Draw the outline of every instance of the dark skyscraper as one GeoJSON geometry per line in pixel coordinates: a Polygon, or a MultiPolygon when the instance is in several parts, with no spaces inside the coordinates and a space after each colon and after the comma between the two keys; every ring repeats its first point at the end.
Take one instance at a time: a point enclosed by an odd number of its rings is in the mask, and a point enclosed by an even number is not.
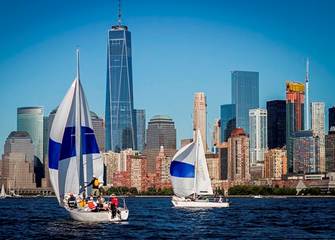
{"type": "Polygon", "coordinates": [[[246,133],[249,134],[249,110],[252,109],[259,108],[259,72],[241,71],[234,71],[231,73],[232,89],[232,102],[236,107],[236,128],[243,128],[246,133]]]}
{"type": "Polygon", "coordinates": [[[223,104],[225,105],[221,105],[220,111],[221,123],[221,142],[227,142],[228,138],[229,138],[232,131],[233,130],[236,128],[236,112],[235,104],[223,104]]]}
{"type": "Polygon", "coordinates": [[[286,101],[284,100],[274,100],[272,101],[268,101],[266,105],[267,110],[268,142],[268,148],[270,149],[277,148],[281,148],[285,146],[286,144],[286,101]]]}
{"type": "Polygon", "coordinates": [[[141,109],[135,109],[134,112],[136,123],[136,130],[137,146],[137,150],[141,152],[143,152],[145,145],[145,131],[146,123],[145,114],[145,110],[141,109]]]}
{"type": "Polygon", "coordinates": [[[328,109],[330,110],[328,110],[329,116],[329,124],[328,129],[330,130],[333,125],[335,128],[335,106],[334,106],[328,109]]]}
{"type": "Polygon", "coordinates": [[[164,151],[167,156],[171,157],[175,154],[176,150],[176,129],[173,121],[170,117],[162,115],[158,115],[151,118],[148,124],[147,135],[147,141],[144,153],[147,156],[148,172],[152,173],[155,172],[155,162],[162,145],[164,147],[164,151]]]}
{"type": "Polygon", "coordinates": [[[105,134],[106,142],[105,146],[106,150],[110,150],[118,152],[123,149],[132,148],[136,147],[135,133],[136,134],[133,110],[133,91],[132,68],[131,41],[131,34],[127,26],[121,24],[121,17],[119,14],[119,24],[111,27],[108,32],[107,55],[107,72],[106,95],[105,122],[105,134]]]}

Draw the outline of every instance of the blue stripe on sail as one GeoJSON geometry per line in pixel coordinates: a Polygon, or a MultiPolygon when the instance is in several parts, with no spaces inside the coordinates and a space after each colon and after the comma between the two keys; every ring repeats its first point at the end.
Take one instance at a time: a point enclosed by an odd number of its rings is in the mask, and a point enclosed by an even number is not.
{"type": "MultiPolygon", "coordinates": [[[[49,168],[58,169],[58,162],[62,160],[76,156],[75,130],[75,127],[66,127],[64,133],[62,143],[56,142],[49,138],[49,168]]],[[[81,126],[82,150],[82,154],[86,154],[99,153],[99,148],[95,137],[94,132],[91,128],[81,126]]]]}
{"type": "Polygon", "coordinates": [[[83,127],[82,125],[81,129],[82,147],[82,154],[86,154],[99,153],[99,149],[95,136],[93,129],[92,129],[88,127],[83,127]]]}
{"type": "Polygon", "coordinates": [[[194,165],[188,164],[190,163],[185,163],[177,161],[172,161],[170,168],[170,175],[175,177],[190,178],[194,178],[195,173],[195,169],[194,165]]]}
{"type": "Polygon", "coordinates": [[[49,168],[54,169],[58,169],[58,164],[60,155],[61,145],[60,143],[53,141],[50,137],[49,142],[49,153],[48,151],[49,168]]]}

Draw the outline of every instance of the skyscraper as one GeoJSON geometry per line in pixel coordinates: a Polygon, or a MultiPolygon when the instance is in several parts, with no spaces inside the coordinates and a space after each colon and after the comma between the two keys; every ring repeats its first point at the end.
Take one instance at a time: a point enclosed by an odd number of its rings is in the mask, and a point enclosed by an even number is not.
{"type": "Polygon", "coordinates": [[[305,87],[303,83],[291,82],[287,81],[286,84],[286,138],[287,148],[288,168],[288,172],[291,173],[293,172],[293,150],[292,133],[299,131],[304,130],[304,101],[305,87]]]}
{"type": "Polygon", "coordinates": [[[127,26],[121,24],[121,17],[119,13],[119,18],[118,25],[114,25],[108,32],[107,55],[107,72],[106,95],[105,122],[105,131],[106,142],[105,146],[106,150],[110,150],[118,152],[124,149],[131,148],[135,149],[136,145],[136,140],[135,136],[136,132],[134,120],[133,93],[132,65],[131,42],[131,34],[127,26]]]}
{"type": "Polygon", "coordinates": [[[170,117],[162,115],[156,115],[150,119],[148,124],[147,135],[147,143],[145,147],[145,151],[144,152],[147,157],[148,171],[150,173],[154,173],[156,168],[155,163],[156,158],[162,146],[164,147],[164,152],[166,156],[171,157],[175,154],[176,150],[176,129],[173,121],[170,117]]]}
{"type": "Polygon", "coordinates": [[[268,142],[268,148],[270,149],[277,148],[281,148],[285,146],[286,144],[286,101],[284,100],[274,100],[272,101],[268,101],[266,105],[267,110],[268,142]]]}
{"type": "Polygon", "coordinates": [[[200,131],[204,147],[205,153],[207,149],[207,108],[206,97],[204,93],[202,92],[198,92],[194,94],[194,99],[193,118],[193,129],[195,130],[199,129],[200,131]]]}
{"type": "Polygon", "coordinates": [[[320,162],[320,170],[321,172],[325,172],[325,103],[323,102],[312,102],[310,106],[311,108],[311,122],[312,126],[311,130],[313,131],[313,136],[319,138],[319,149],[318,154],[319,154],[318,158],[320,162]]]}
{"type": "Polygon", "coordinates": [[[282,149],[271,149],[267,151],[266,151],[264,159],[264,177],[267,178],[278,179],[278,180],[282,179],[282,176],[287,174],[287,160],[286,151],[282,149]]]}
{"type": "Polygon", "coordinates": [[[233,71],[231,75],[232,85],[232,103],[235,104],[236,110],[236,128],[243,128],[246,134],[249,134],[249,110],[254,109],[259,107],[259,72],[239,71],[233,71]]]}
{"type": "Polygon", "coordinates": [[[326,137],[325,151],[326,157],[326,172],[334,172],[335,170],[335,126],[333,126],[329,131],[328,135],[326,137]]]}
{"type": "Polygon", "coordinates": [[[103,152],[105,151],[105,129],[104,120],[98,116],[95,112],[91,111],[90,111],[92,126],[96,137],[97,143],[99,147],[99,150],[103,152]]]}
{"type": "Polygon", "coordinates": [[[34,163],[34,170],[36,179],[36,183],[39,188],[41,185],[41,181],[44,175],[43,160],[43,107],[21,107],[17,109],[17,131],[24,131],[28,133],[32,139],[35,152],[34,163]]]}
{"type": "Polygon", "coordinates": [[[145,145],[145,131],[146,125],[145,110],[143,109],[135,109],[135,118],[136,126],[137,150],[141,152],[143,152],[145,145]]]}
{"type": "Polygon", "coordinates": [[[250,135],[249,133],[250,145],[250,166],[254,166],[259,163],[263,163],[264,161],[264,154],[267,149],[267,112],[265,109],[261,109],[257,108],[259,109],[253,109],[249,110],[249,127],[250,135]]]}
{"type": "Polygon", "coordinates": [[[334,106],[328,109],[328,111],[329,114],[328,115],[329,119],[328,130],[332,129],[330,128],[334,126],[335,128],[335,106],[334,106]]]}
{"type": "Polygon", "coordinates": [[[229,138],[231,133],[236,127],[236,108],[235,104],[223,104],[225,105],[221,105],[220,109],[221,125],[221,142],[227,142],[228,138],[229,138]]]}
{"type": "Polygon", "coordinates": [[[5,143],[4,148],[4,152],[1,163],[2,173],[3,182],[7,189],[9,188],[15,191],[26,188],[36,188],[34,172],[34,166],[35,150],[32,139],[27,132],[23,131],[12,131],[9,135],[5,143]]]}

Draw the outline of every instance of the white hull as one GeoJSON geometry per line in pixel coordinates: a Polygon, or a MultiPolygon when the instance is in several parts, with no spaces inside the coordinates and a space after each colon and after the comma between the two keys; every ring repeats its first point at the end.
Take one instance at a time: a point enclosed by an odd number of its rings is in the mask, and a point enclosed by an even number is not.
{"type": "Polygon", "coordinates": [[[104,211],[96,212],[86,211],[83,209],[71,209],[65,208],[69,213],[72,219],[83,222],[118,222],[125,221],[128,219],[129,213],[129,209],[119,208],[117,209],[121,212],[120,213],[119,215],[118,212],[114,218],[112,218],[112,213],[109,211],[104,211]]]}
{"type": "Polygon", "coordinates": [[[172,198],[172,205],[173,203],[174,207],[189,208],[222,208],[229,207],[229,203],[227,202],[218,202],[202,201],[198,200],[194,201],[187,199],[183,199],[175,197],[172,198]]]}

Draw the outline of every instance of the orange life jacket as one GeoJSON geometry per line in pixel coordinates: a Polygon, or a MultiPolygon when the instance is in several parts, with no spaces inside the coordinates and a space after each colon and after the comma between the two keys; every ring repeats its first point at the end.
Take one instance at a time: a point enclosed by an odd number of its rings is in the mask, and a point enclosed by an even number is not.
{"type": "Polygon", "coordinates": [[[92,200],[89,200],[88,203],[88,207],[91,209],[95,209],[96,207],[95,201],[94,203],[92,200]]]}

